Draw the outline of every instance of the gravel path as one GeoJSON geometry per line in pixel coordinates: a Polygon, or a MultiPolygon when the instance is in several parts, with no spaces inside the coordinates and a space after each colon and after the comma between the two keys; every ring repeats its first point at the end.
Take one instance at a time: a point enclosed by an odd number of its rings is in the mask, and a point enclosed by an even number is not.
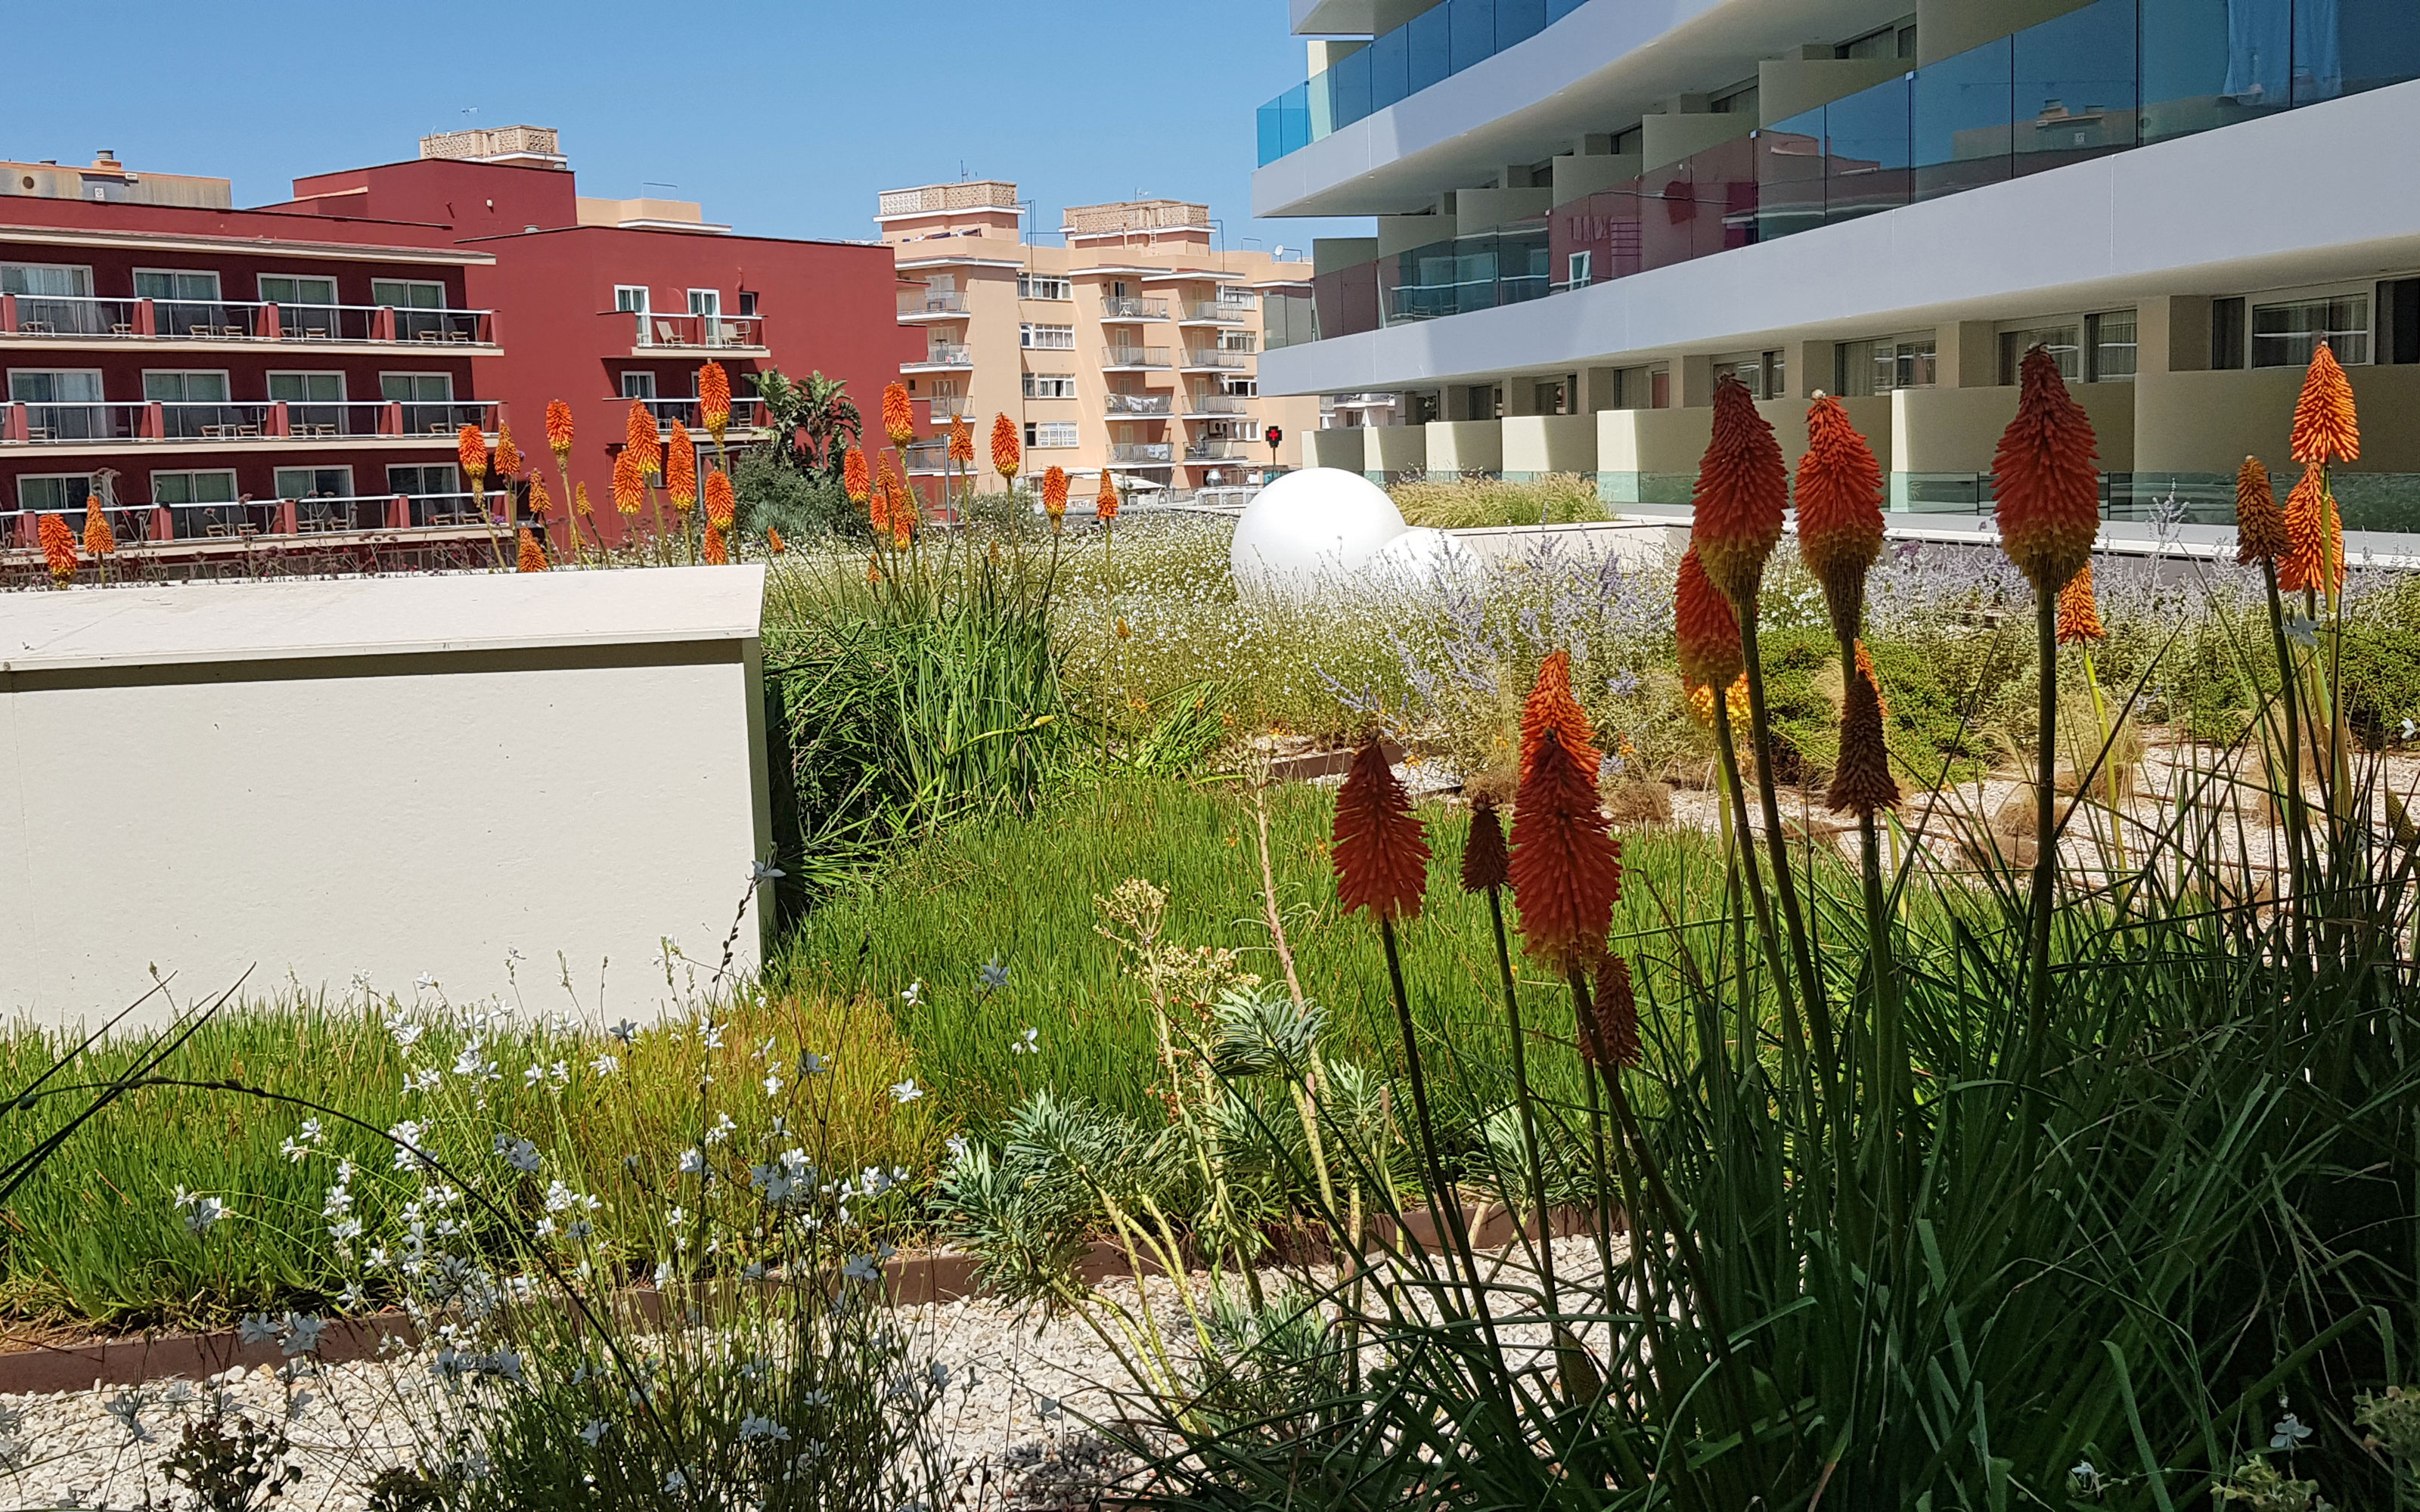
{"type": "MultiPolygon", "coordinates": [[[[379,1466],[411,1459],[404,1402],[426,1378],[425,1367],[401,1361],[367,1361],[293,1372],[238,1368],[198,1381],[163,1381],[138,1387],[0,1397],[0,1412],[24,1468],[0,1478],[0,1509],[133,1507],[184,1504],[160,1473],[185,1426],[222,1402],[225,1412],[263,1423],[283,1422],[305,1477],[278,1504],[303,1512],[363,1512],[366,1479],[379,1466]]],[[[1132,1465],[1085,1426],[1118,1418],[1120,1397],[1135,1391],[1117,1358],[1080,1319],[1020,1314],[983,1299],[897,1309],[897,1319],[949,1373],[936,1425],[962,1479],[954,1505],[1011,1512],[1054,1512],[1089,1506],[1092,1489],[1132,1465]]],[[[1556,1264],[1566,1285],[1585,1285],[1599,1270],[1593,1240],[1579,1236],[1556,1242],[1556,1264]]],[[[1156,1278],[1146,1284],[1162,1326],[1189,1342],[1174,1284],[1156,1278]]],[[[1134,1315],[1142,1299],[1133,1279],[1116,1278],[1096,1288],[1102,1302],[1134,1315]]],[[[1498,1255],[1499,1285],[1520,1288],[1531,1280],[1523,1250],[1498,1255]]],[[[1548,1341],[1543,1326],[1503,1329],[1507,1344],[1542,1354],[1548,1341]]],[[[1289,1278],[1272,1271],[1265,1282],[1280,1287],[1289,1278]]]]}

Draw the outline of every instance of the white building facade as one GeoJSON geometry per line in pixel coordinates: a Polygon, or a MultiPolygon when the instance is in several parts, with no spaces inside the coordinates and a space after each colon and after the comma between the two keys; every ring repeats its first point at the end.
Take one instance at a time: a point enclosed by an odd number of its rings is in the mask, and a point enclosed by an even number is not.
{"type": "Polygon", "coordinates": [[[2097,427],[2110,517],[2231,521],[2233,471],[2247,453],[2287,476],[2290,408],[2310,352],[2326,340],[2350,371],[2364,418],[2365,455],[2336,484],[2352,530],[2420,530],[2420,7],[2404,0],[1292,0],[1313,75],[1260,112],[1256,215],[1375,216],[1375,237],[1320,240],[1315,258],[1317,339],[1265,355],[1264,392],[1339,396],[1309,460],[1390,480],[1409,472],[1592,473],[1608,502],[1649,509],[1686,505],[1719,377],[1734,373],[1755,391],[1793,457],[1812,395],[1840,393],[1888,470],[1894,510],[1970,515],[1989,509],[1991,450],[2014,408],[2016,357],[2038,341],[2051,347],[2097,427]]]}

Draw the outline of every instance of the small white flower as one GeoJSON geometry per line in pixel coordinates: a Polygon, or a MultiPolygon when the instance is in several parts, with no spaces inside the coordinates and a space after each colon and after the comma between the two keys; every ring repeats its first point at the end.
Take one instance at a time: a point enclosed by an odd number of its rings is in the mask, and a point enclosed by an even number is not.
{"type": "Polygon", "coordinates": [[[620,1068],[619,1058],[610,1054],[600,1054],[590,1062],[590,1070],[599,1077],[610,1077],[616,1073],[620,1068]]]}
{"type": "Polygon", "coordinates": [[[517,1138],[504,1134],[497,1134],[494,1140],[494,1153],[514,1168],[524,1173],[535,1173],[542,1165],[536,1147],[529,1140],[517,1138]]]}
{"type": "Polygon", "coordinates": [[[1032,1026],[1027,1026],[1020,1037],[1013,1041],[1010,1047],[1013,1054],[1022,1054],[1038,1055],[1038,1029],[1032,1026]]]}
{"type": "Polygon", "coordinates": [[[690,1482],[681,1471],[676,1469],[667,1473],[663,1482],[663,1489],[668,1493],[675,1493],[685,1489],[690,1482]]]}
{"type": "Polygon", "coordinates": [[[314,1315],[288,1313],[286,1319],[286,1335],[282,1351],[289,1358],[310,1353],[317,1349],[326,1325],[324,1320],[314,1315]]]}
{"type": "Polygon", "coordinates": [[[718,1115],[716,1123],[704,1136],[706,1145],[718,1144],[727,1139],[737,1128],[727,1113],[718,1115]]]}
{"type": "Polygon", "coordinates": [[[764,1078],[761,1084],[768,1097],[779,1097],[783,1086],[779,1071],[775,1071],[764,1078]]]}
{"type": "Polygon", "coordinates": [[[762,1415],[749,1414],[742,1419],[737,1435],[740,1441],[771,1440],[786,1441],[791,1437],[787,1428],[762,1415]]]}
{"type": "Polygon", "coordinates": [[[608,1430],[608,1425],[603,1419],[591,1418],[579,1432],[579,1436],[592,1448],[596,1446],[608,1430]]]}
{"type": "Polygon", "coordinates": [[[2288,1412],[2273,1427],[2273,1436],[2270,1447],[2273,1450],[2291,1451],[2298,1449],[2303,1442],[2312,1438],[2314,1429],[2301,1423],[2297,1415],[2288,1412]]]}
{"type": "Polygon", "coordinates": [[[424,972],[415,979],[414,987],[416,992],[425,992],[438,985],[438,980],[432,974],[424,972]]]}
{"type": "Polygon", "coordinates": [[[923,1097],[924,1093],[923,1089],[918,1088],[912,1077],[900,1083],[892,1085],[890,1090],[897,1103],[906,1104],[923,1097]]]}
{"type": "Polygon", "coordinates": [[[186,1205],[185,1221],[191,1232],[200,1235],[218,1223],[233,1215],[232,1211],[215,1197],[199,1196],[192,1198],[186,1205]]]}
{"type": "Polygon", "coordinates": [[[683,1152],[679,1159],[678,1168],[679,1174],[703,1174],[706,1168],[703,1149],[693,1147],[683,1152]]]}
{"type": "Polygon", "coordinates": [[[279,1333],[279,1320],[264,1314],[253,1314],[240,1320],[238,1331],[240,1344],[248,1347],[260,1346],[274,1342],[279,1333]]]}
{"type": "Polygon", "coordinates": [[[965,1159],[970,1149],[969,1142],[963,1134],[953,1134],[944,1141],[953,1162],[965,1159]]]}
{"type": "Polygon", "coordinates": [[[633,1021],[626,1018],[608,1029],[609,1036],[617,1041],[627,1045],[633,1041],[640,1026],[633,1021]]]}
{"type": "Polygon", "coordinates": [[[899,996],[911,1007],[922,1005],[923,986],[920,980],[911,983],[909,987],[900,993],[899,996]]]}

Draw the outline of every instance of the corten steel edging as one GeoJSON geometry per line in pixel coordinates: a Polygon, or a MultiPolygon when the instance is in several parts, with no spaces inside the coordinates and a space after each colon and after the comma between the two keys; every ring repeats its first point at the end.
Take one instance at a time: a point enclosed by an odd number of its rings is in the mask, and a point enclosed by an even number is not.
{"type": "MultiPolygon", "coordinates": [[[[275,1342],[245,1346],[235,1329],[208,1332],[145,1335],[0,1350],[0,1395],[54,1394],[180,1378],[196,1380],[236,1367],[276,1368],[289,1359],[275,1342]]],[[[982,1296],[973,1256],[946,1252],[893,1257],[883,1265],[887,1301],[895,1305],[926,1305],[982,1296]]],[[[416,1331],[405,1314],[391,1310],[358,1319],[331,1320],[310,1358],[333,1365],[374,1358],[396,1343],[408,1347],[416,1342],[416,1331]]],[[[1494,1251],[1509,1247],[1516,1238],[1512,1217],[1500,1204],[1481,1204],[1465,1209],[1474,1246],[1494,1251]]],[[[1321,1235],[1299,1230],[1269,1236],[1275,1264],[1327,1264],[1335,1252],[1321,1235]]],[[[1077,1264],[1077,1274],[1088,1283],[1133,1273],[1123,1247],[1095,1240],[1077,1264]]],[[[1434,1219],[1424,1209],[1406,1213],[1403,1227],[1424,1250],[1440,1250],[1434,1219]]],[[[1595,1214],[1585,1210],[1564,1209],[1554,1211],[1550,1227],[1558,1238],[1584,1232],[1595,1214]]],[[[623,1302],[652,1317],[660,1309],[660,1295],[650,1286],[627,1292],[623,1302]]],[[[1394,1241],[1399,1230],[1393,1221],[1380,1217],[1372,1223],[1373,1251],[1394,1241]]],[[[1148,1275],[1165,1273],[1148,1256],[1141,1267],[1148,1275]]],[[[1538,1236],[1535,1223],[1524,1227],[1528,1238],[1538,1236]]],[[[1188,1268],[1202,1269],[1188,1248],[1188,1268]]]]}

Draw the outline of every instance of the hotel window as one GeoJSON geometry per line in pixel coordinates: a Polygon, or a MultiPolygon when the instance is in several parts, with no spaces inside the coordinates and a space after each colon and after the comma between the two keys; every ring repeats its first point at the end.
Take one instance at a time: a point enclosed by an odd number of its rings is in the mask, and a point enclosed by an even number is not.
{"type": "Polygon", "coordinates": [[[221,298],[219,273],[208,270],[136,270],[134,275],[135,295],[138,299],[192,303],[217,303],[221,298]]]}
{"type": "Polygon", "coordinates": [[[143,374],[144,398],[148,403],[225,405],[229,399],[228,375],[224,371],[147,371],[143,374]]]}
{"type": "Polygon", "coordinates": [[[389,280],[374,280],[372,285],[372,304],[397,308],[440,309],[446,307],[444,285],[441,282],[389,280]]]}
{"type": "Polygon", "coordinates": [[[2137,315],[2133,309],[2094,315],[2086,317],[2087,382],[2133,382],[2137,370],[2137,315]]]}
{"type": "Polygon", "coordinates": [[[91,297],[91,269],[80,266],[0,263],[0,293],[21,296],[83,299],[91,297]]]}
{"type": "Polygon", "coordinates": [[[1567,270],[1567,286],[1574,289],[1590,287],[1592,283],[1592,251],[1584,250],[1569,253],[1567,270]]]}
{"type": "Polygon", "coordinates": [[[1251,398],[1258,396],[1257,378],[1221,378],[1218,392],[1225,396],[1251,398]]]}
{"type": "Polygon", "coordinates": [[[1025,348],[1037,349],[1071,350],[1075,348],[1075,328],[1071,325],[1047,325],[1027,322],[1020,325],[1020,346],[1025,348]]]}
{"type": "Polygon", "coordinates": [[[2251,366],[2257,368],[2307,365],[2321,340],[2328,342],[2340,363],[2367,363],[2371,358],[2370,301],[2366,293],[2320,297],[2251,308],[2251,366]]]}
{"type": "Polygon", "coordinates": [[[102,378],[100,370],[10,370],[9,375],[9,398],[14,402],[36,405],[101,403],[103,397],[102,378]]]}
{"type": "MultiPolygon", "coordinates": [[[[274,470],[273,482],[277,496],[284,500],[352,498],[352,470],[347,467],[333,468],[281,468],[274,470]]],[[[233,474],[226,474],[231,487],[233,474]]]]}
{"type": "Polygon", "coordinates": [[[614,308],[616,312],[644,315],[649,312],[649,289],[644,285],[616,285],[614,289],[614,308]]]}
{"type": "Polygon", "coordinates": [[[637,371],[626,371],[619,374],[619,397],[626,399],[652,400],[658,397],[657,376],[654,372],[637,371]]]}
{"type": "Polygon", "coordinates": [[[1834,393],[1843,397],[1873,396],[1900,389],[1934,387],[1936,380],[1936,337],[1932,332],[1842,343],[1836,347],[1834,393]]]}
{"type": "Polygon", "coordinates": [[[2071,382],[2083,381],[2085,374],[2080,326],[2071,322],[2003,330],[2000,333],[2000,381],[2003,386],[2018,384],[2024,357],[2037,344],[2046,347],[2056,364],[2061,377],[2071,382]]]}
{"type": "Polygon", "coordinates": [[[752,317],[757,315],[758,294],[753,291],[741,290],[738,294],[738,304],[737,315],[742,317],[752,317]]]}
{"type": "MultiPolygon", "coordinates": [[[[237,500],[235,473],[231,471],[154,471],[149,474],[152,504],[159,505],[230,503],[237,500]]],[[[280,497],[302,497],[283,493],[282,488],[280,497]]]]}
{"type": "Polygon", "coordinates": [[[18,509],[34,513],[52,513],[82,510],[87,499],[94,497],[93,479],[87,474],[43,476],[21,476],[18,481],[18,509]]]}
{"type": "Polygon", "coordinates": [[[1074,423],[1028,423],[1025,427],[1027,447],[1034,449],[1059,449],[1078,447],[1080,443],[1078,425],[1074,423]]]}
{"type": "Polygon", "coordinates": [[[1017,296],[1020,300],[1061,301],[1072,301],[1072,281],[1066,278],[1019,274],[1017,281],[1017,296]]]}
{"type": "Polygon", "coordinates": [[[1078,397],[1077,379],[1073,375],[1062,375],[1027,373],[1023,377],[1023,397],[1030,399],[1072,399],[1078,397]]]}
{"type": "Polygon", "coordinates": [[[1785,361],[1782,352],[1775,350],[1717,357],[1713,361],[1713,376],[1717,381],[1726,375],[1734,376],[1748,388],[1752,396],[1761,400],[1784,397],[1787,390],[1785,361]]]}
{"type": "Polygon", "coordinates": [[[386,470],[388,494],[418,498],[458,494],[461,490],[458,470],[451,464],[418,466],[390,466],[386,470]]]}
{"type": "Polygon", "coordinates": [[[1255,353],[1259,349],[1257,333],[1248,331],[1227,331],[1219,332],[1218,348],[1220,352],[1255,353]]]}
{"type": "Polygon", "coordinates": [[[332,306],[337,303],[336,281],[333,278],[263,274],[258,281],[260,300],[282,306],[332,306]]]}
{"type": "Polygon", "coordinates": [[[411,404],[450,403],[453,398],[452,375],[442,373],[381,373],[380,378],[381,398],[386,401],[411,404]]]}
{"type": "Polygon", "coordinates": [[[282,401],[291,404],[342,404],[346,396],[345,374],[338,372],[328,373],[307,372],[272,372],[267,375],[269,397],[273,401],[282,401]]]}
{"type": "Polygon", "coordinates": [[[2211,366],[2212,370],[2239,370],[2244,367],[2246,359],[2247,302],[2242,297],[2215,299],[2212,302],[2211,329],[2211,366]]]}

